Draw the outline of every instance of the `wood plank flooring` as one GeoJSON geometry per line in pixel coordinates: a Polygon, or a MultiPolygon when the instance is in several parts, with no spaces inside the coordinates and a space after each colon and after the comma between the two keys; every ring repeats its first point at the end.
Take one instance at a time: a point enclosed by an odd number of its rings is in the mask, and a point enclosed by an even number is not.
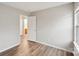
{"type": "Polygon", "coordinates": [[[44,45],[42,45],[42,44],[30,41],[28,41],[29,46],[28,47],[28,48],[23,49],[20,47],[18,46],[14,48],[16,49],[12,49],[1,55],[6,56],[73,56],[73,54],[69,52],[61,50],[54,48],[44,45]],[[20,49],[20,50],[19,51],[19,49],[20,49]]]}
{"type": "Polygon", "coordinates": [[[14,48],[4,52],[0,54],[2,56],[73,56],[73,54],[69,52],[55,48],[51,47],[38,43],[31,41],[27,41],[24,39],[23,39],[20,45],[15,47],[14,48]]]}

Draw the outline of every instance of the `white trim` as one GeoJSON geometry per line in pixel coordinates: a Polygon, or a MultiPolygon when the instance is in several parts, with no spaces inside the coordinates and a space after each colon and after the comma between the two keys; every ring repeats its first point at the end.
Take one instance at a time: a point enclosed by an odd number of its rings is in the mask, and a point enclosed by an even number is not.
{"type": "Polygon", "coordinates": [[[74,45],[78,52],[79,52],[79,46],[74,40],[74,45]]]}
{"type": "Polygon", "coordinates": [[[1,53],[7,50],[19,45],[19,44],[19,43],[12,46],[0,51],[0,53],[1,53]]]}
{"type": "MultiPolygon", "coordinates": [[[[79,11],[79,6],[74,12],[74,40],[76,43],[77,37],[76,39],[77,33],[76,34],[77,29],[77,25],[78,27],[79,25],[77,22],[77,16],[79,13],[78,9],[79,11]],[[77,11],[78,11],[78,12],[77,13],[77,11]]],[[[74,43],[74,42],[73,41],[73,43],[74,43]]]]}
{"type": "Polygon", "coordinates": [[[75,13],[79,10],[79,7],[77,7],[77,10],[76,8],[75,13]]]}
{"type": "Polygon", "coordinates": [[[75,11],[74,15],[75,13],[74,18],[74,43],[73,41],[74,45],[77,45],[76,40],[77,42],[77,36],[76,38],[77,35],[77,31],[76,33],[77,29],[77,28],[79,25],[77,22],[78,20],[77,21],[77,16],[79,13],[78,9],[79,11],[79,6],[75,11]],[[77,11],[78,11],[78,12],[77,13],[77,11]]]}
{"type": "Polygon", "coordinates": [[[74,41],[76,41],[76,24],[77,26],[76,15],[78,14],[75,14],[74,17],[75,21],[74,19],[74,41]]]}
{"type": "MultiPolygon", "coordinates": [[[[56,46],[43,42],[37,41],[33,41],[39,43],[52,47],[62,50],[63,50],[73,53],[75,51],[72,51],[62,48],[56,46]]],[[[29,40],[32,41],[34,40],[29,40]]]]}

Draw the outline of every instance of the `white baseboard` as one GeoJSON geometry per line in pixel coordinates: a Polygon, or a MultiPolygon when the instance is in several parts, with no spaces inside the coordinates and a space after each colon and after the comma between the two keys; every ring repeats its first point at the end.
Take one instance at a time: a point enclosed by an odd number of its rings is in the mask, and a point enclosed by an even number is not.
{"type": "Polygon", "coordinates": [[[79,46],[75,41],[73,42],[75,47],[79,53],[79,46]]]}
{"type": "MultiPolygon", "coordinates": [[[[74,52],[63,48],[58,47],[47,43],[38,41],[34,41],[35,42],[39,43],[52,47],[62,50],[73,53],[74,52]]],[[[34,40],[31,40],[29,41],[33,41],[34,40]]]]}
{"type": "Polygon", "coordinates": [[[0,53],[1,53],[7,50],[19,45],[19,43],[18,43],[14,45],[5,49],[1,50],[0,53]]]}

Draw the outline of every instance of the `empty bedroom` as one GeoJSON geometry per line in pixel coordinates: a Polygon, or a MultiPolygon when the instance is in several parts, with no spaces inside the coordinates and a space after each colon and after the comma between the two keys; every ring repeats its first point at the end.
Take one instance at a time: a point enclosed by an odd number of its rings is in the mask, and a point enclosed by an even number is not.
{"type": "MultiPolygon", "coordinates": [[[[75,40],[75,32],[76,34],[75,28],[74,11],[78,9],[78,7],[79,3],[69,2],[0,2],[0,56],[70,56],[79,55],[79,51],[78,53],[76,45],[78,42],[78,40],[76,43],[77,37],[75,40]]],[[[78,12],[77,10],[76,13],[78,12]]]]}

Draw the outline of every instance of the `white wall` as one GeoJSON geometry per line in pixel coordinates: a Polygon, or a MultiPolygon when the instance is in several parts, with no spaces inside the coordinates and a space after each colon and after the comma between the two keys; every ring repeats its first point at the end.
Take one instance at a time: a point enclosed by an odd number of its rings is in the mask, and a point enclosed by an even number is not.
{"type": "Polygon", "coordinates": [[[0,52],[1,52],[9,48],[10,48],[19,43],[20,39],[19,33],[20,34],[19,30],[20,28],[19,29],[20,25],[19,22],[20,24],[20,15],[26,15],[27,13],[20,10],[9,7],[4,5],[0,4],[0,52]]]}
{"type": "Polygon", "coordinates": [[[71,3],[72,4],[62,5],[57,7],[51,8],[48,9],[35,12],[32,13],[33,16],[34,14],[37,18],[37,41],[42,42],[46,42],[44,43],[50,44],[57,47],[68,50],[72,51],[73,49],[73,4],[71,3]]]}

